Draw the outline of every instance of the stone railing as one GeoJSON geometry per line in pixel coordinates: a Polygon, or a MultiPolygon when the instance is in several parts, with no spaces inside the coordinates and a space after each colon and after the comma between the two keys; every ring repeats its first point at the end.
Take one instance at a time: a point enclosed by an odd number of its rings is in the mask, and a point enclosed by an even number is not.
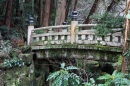
{"type": "MultiPolygon", "coordinates": [[[[99,44],[105,46],[105,45],[108,46],[122,46],[123,44],[123,34],[120,32],[116,32],[112,34],[109,34],[105,37],[97,37],[95,34],[95,30],[91,29],[87,30],[82,30],[82,27],[91,27],[91,28],[97,25],[95,24],[78,24],[74,25],[66,25],[52,26],[37,28],[33,28],[31,27],[32,29],[30,34],[31,38],[29,40],[29,44],[37,46],[35,45],[44,45],[48,43],[53,44],[58,44],[69,43],[73,44],[74,43],[81,45],[82,44],[86,45],[87,44],[99,44]],[[58,32],[59,30],[63,30],[59,32],[58,32]],[[39,33],[40,32],[42,33],[39,33]]],[[[116,30],[118,30],[117,28],[116,30]]]]}

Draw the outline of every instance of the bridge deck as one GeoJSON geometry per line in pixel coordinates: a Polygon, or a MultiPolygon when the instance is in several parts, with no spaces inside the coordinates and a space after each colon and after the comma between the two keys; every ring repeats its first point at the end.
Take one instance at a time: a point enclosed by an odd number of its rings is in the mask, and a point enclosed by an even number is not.
{"type": "Polygon", "coordinates": [[[92,27],[92,25],[90,24],[86,24],[82,25],[77,25],[75,28],[74,33],[71,32],[72,26],[68,25],[57,26],[53,26],[38,28],[33,29],[31,32],[31,36],[30,43],[32,50],[33,51],[35,52],[37,58],[41,58],[39,59],[46,58],[60,57],[73,58],[84,58],[88,59],[101,60],[101,59],[105,60],[109,60],[113,61],[117,60],[118,55],[121,55],[122,53],[123,37],[123,33],[119,31],[112,34],[107,34],[107,36],[98,37],[95,33],[96,31],[92,28],[88,30],[83,30],[82,27],[86,27],[87,26],[92,27]],[[62,31],[61,31],[57,29],[62,29],[62,31]],[[61,32],[56,32],[59,31],[61,32]],[[73,42],[72,40],[73,38],[73,42]]]}

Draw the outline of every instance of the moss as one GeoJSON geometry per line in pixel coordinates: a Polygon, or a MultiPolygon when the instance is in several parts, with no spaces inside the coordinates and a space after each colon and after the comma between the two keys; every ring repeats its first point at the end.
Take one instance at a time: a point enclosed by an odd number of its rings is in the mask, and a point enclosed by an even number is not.
{"type": "Polygon", "coordinates": [[[22,81],[19,86],[31,86],[32,84],[31,80],[27,77],[24,77],[24,78],[20,80],[22,81]]]}
{"type": "Polygon", "coordinates": [[[7,85],[12,86],[13,83],[15,83],[15,85],[18,86],[16,84],[18,84],[18,85],[19,86],[31,86],[31,80],[34,78],[29,78],[33,75],[30,74],[30,67],[24,66],[20,67],[17,67],[7,70],[7,74],[5,74],[4,79],[5,83],[6,81],[6,85],[9,84],[7,85]],[[19,84],[18,82],[18,80],[20,80],[19,84]]]}
{"type": "Polygon", "coordinates": [[[25,62],[25,65],[31,65],[32,61],[32,55],[30,54],[20,54],[19,57],[22,58],[23,62],[25,62]]]}
{"type": "Polygon", "coordinates": [[[117,47],[105,46],[101,45],[100,43],[96,44],[86,44],[82,45],[75,43],[71,44],[70,42],[68,43],[67,43],[63,41],[62,40],[62,44],[51,44],[51,40],[48,40],[47,44],[45,44],[43,45],[44,42],[43,41],[35,42],[31,43],[31,45],[35,46],[36,45],[45,46],[46,49],[50,48],[48,49],[55,48],[75,48],[79,49],[77,48],[82,49],[89,49],[100,50],[104,50],[102,51],[106,50],[104,51],[109,51],[122,52],[122,48],[121,47],[117,47]]]}

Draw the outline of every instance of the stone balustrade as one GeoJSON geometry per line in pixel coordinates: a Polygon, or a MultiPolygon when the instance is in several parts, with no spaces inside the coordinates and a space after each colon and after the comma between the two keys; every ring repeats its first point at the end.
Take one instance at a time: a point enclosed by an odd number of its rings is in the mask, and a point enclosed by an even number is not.
{"type": "MultiPolygon", "coordinates": [[[[70,43],[71,41],[71,32],[70,27],[72,26],[68,25],[61,25],[57,26],[53,26],[38,28],[33,29],[31,35],[31,45],[44,45],[48,43],[53,44],[57,44],[70,43]],[[43,33],[38,33],[35,31],[40,31],[43,33]],[[57,30],[59,29],[62,29],[62,31],[57,30]]],[[[75,32],[74,37],[75,35],[74,42],[74,43],[82,45],[81,44],[87,45],[85,44],[99,44],[105,46],[113,46],[118,47],[116,46],[121,47],[123,44],[123,36],[122,32],[116,32],[112,34],[109,34],[105,37],[99,37],[95,35],[95,30],[91,29],[87,30],[82,30],[82,27],[92,27],[97,25],[95,24],[80,24],[76,26],[75,32]]]]}

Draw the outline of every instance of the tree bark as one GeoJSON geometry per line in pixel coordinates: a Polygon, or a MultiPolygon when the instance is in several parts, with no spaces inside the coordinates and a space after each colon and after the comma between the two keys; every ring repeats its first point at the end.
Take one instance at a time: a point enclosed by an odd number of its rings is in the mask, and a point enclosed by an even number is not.
{"type": "Polygon", "coordinates": [[[75,0],[74,9],[72,10],[76,10],[76,5],[77,7],[78,0],[75,0]]]}
{"type": "Polygon", "coordinates": [[[43,23],[42,25],[43,21],[43,16],[42,18],[43,12],[43,0],[39,0],[39,20],[38,18],[39,22],[39,27],[42,27],[43,23]]]}
{"type": "Polygon", "coordinates": [[[86,24],[90,23],[91,21],[91,19],[89,19],[90,17],[96,10],[97,9],[99,0],[95,0],[93,4],[87,17],[83,23],[86,24]]]}
{"type": "Polygon", "coordinates": [[[9,29],[10,27],[12,16],[12,10],[13,4],[13,0],[8,0],[6,13],[5,24],[9,29]]]}
{"type": "Polygon", "coordinates": [[[44,15],[43,25],[46,26],[48,26],[50,21],[50,10],[51,0],[46,0],[45,8],[44,15]]]}
{"type": "Polygon", "coordinates": [[[112,8],[115,3],[116,3],[115,0],[112,0],[112,1],[108,7],[107,9],[108,13],[112,8]]]}
{"type": "Polygon", "coordinates": [[[61,10],[60,11],[60,16],[59,14],[60,18],[59,23],[57,24],[62,25],[63,22],[65,22],[65,18],[66,10],[66,0],[61,0],[61,5],[60,6],[61,10]]]}
{"type": "Polygon", "coordinates": [[[1,8],[0,11],[0,15],[4,15],[6,12],[7,5],[7,1],[0,3],[2,4],[0,8],[1,8]]]}
{"type": "MultiPolygon", "coordinates": [[[[4,15],[3,16],[6,14],[7,4],[8,1],[4,1],[6,2],[0,3],[2,4],[0,8],[1,8],[0,13],[0,15],[4,15]]],[[[4,18],[0,20],[0,26],[5,25],[5,21],[4,18]]]]}
{"type": "MultiPolygon", "coordinates": [[[[20,12],[19,5],[19,0],[15,0],[15,4],[16,2],[14,9],[16,9],[15,12],[15,17],[19,17],[20,15],[19,16],[20,12]]],[[[16,26],[19,22],[19,20],[17,18],[14,23],[16,26]]]]}
{"type": "MultiPolygon", "coordinates": [[[[127,36],[130,34],[130,20],[127,18],[126,17],[125,30],[124,43],[123,48],[123,52],[124,54],[127,50],[129,46],[128,45],[127,39],[130,38],[130,37],[127,36]]],[[[123,55],[122,64],[122,70],[120,70],[124,73],[127,73],[128,72],[127,69],[126,57],[124,56],[123,55]]],[[[126,5],[127,3],[126,8],[126,14],[128,14],[128,12],[130,9],[130,0],[127,0],[126,5]]]]}
{"type": "Polygon", "coordinates": [[[65,17],[65,21],[67,21],[69,10],[71,4],[71,0],[67,0],[66,5],[66,10],[65,17]]]}
{"type": "Polygon", "coordinates": [[[49,25],[51,25],[51,26],[55,24],[56,11],[56,7],[57,3],[56,5],[56,0],[51,0],[51,1],[50,5],[51,3],[50,8],[51,8],[50,11],[50,20],[49,25]]]}

